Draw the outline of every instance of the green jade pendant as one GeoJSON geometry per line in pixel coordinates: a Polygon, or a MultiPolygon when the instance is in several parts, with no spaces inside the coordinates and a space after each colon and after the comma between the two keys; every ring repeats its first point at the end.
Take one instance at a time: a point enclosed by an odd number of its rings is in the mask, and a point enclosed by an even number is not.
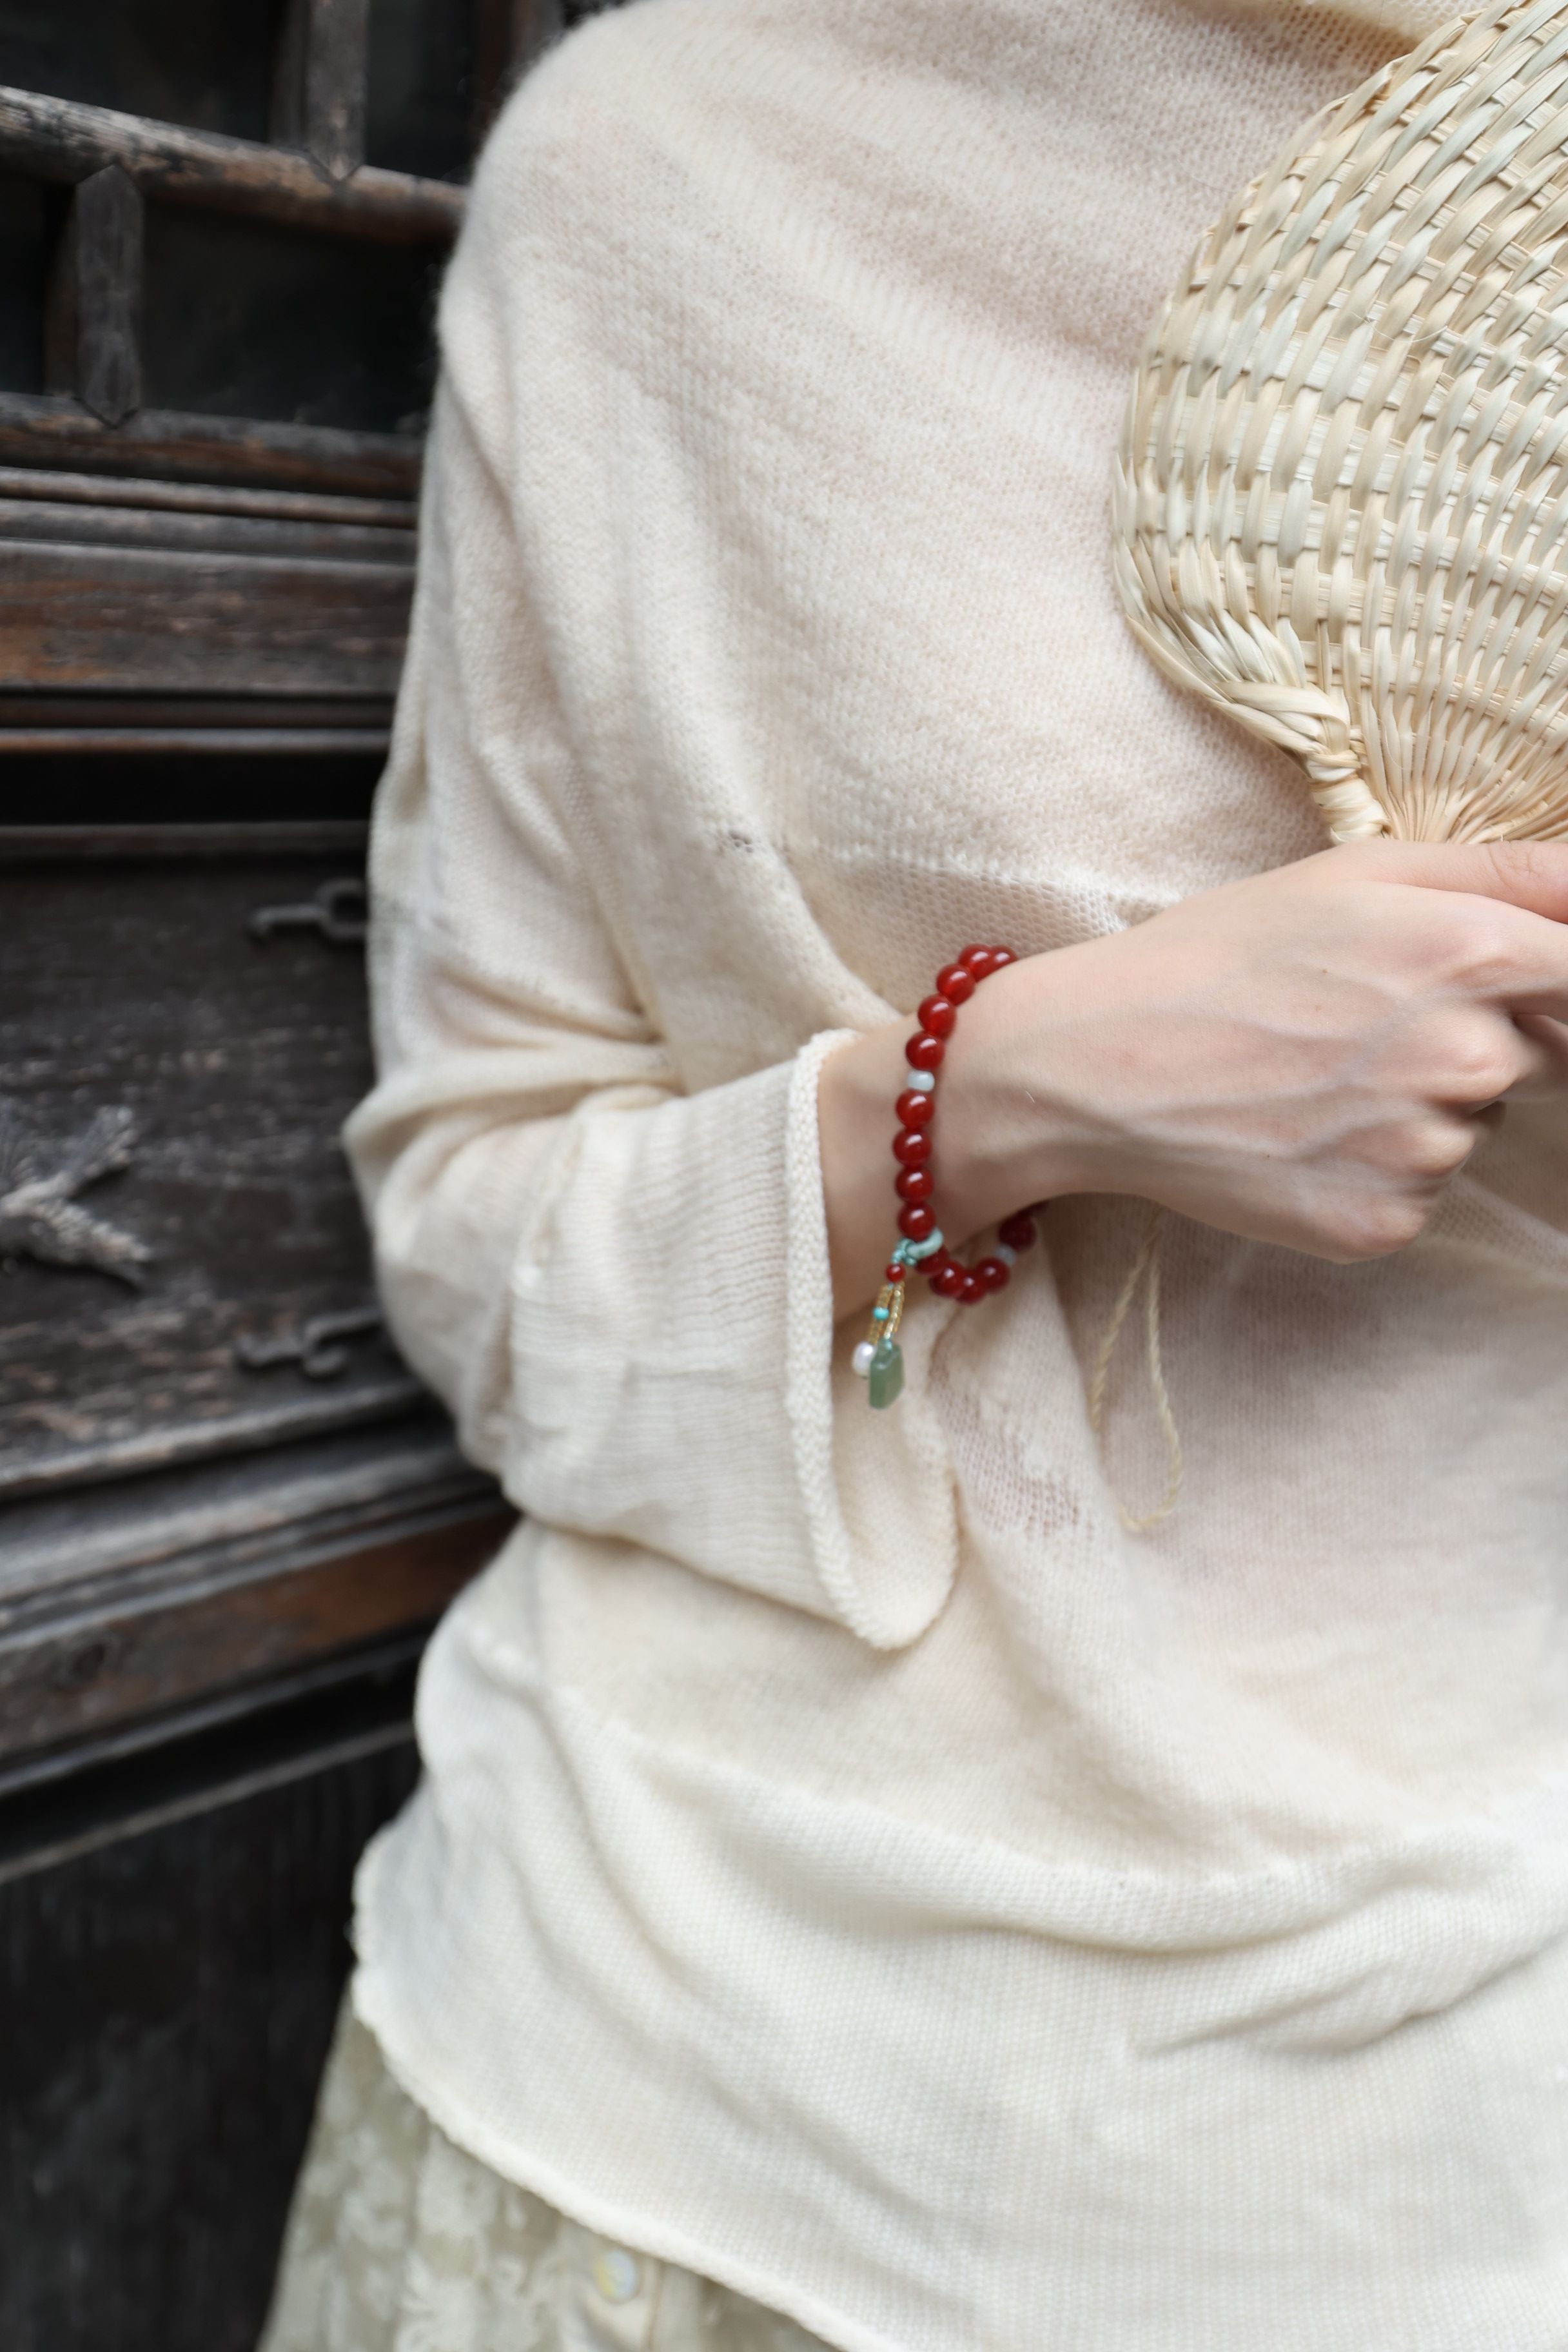
{"type": "Polygon", "coordinates": [[[875,1409],[884,1409],[892,1405],[901,1394],[904,1384],[904,1366],[901,1349],[891,1337],[884,1335],[876,1343],[868,1377],[869,1404],[875,1409]]]}

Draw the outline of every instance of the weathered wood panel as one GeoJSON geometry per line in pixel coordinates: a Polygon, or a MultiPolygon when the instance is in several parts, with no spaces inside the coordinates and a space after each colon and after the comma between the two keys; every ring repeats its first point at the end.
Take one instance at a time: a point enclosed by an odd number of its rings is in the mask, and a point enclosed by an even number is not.
{"type": "Polygon", "coordinates": [[[0,461],[10,467],[70,467],[185,482],[244,485],[397,499],[412,497],[418,487],[421,451],[417,438],[325,427],[142,410],[118,426],[109,426],[74,400],[0,391],[0,461]]]}
{"type": "MultiPolygon", "coordinates": [[[[358,1706],[372,1727],[353,1734],[354,1708],[346,1696],[331,1708],[339,1737],[203,1790],[196,1776],[215,1767],[199,1745],[186,1768],[192,1779],[165,1800],[166,1825],[117,1837],[108,1825],[52,1867],[23,1868],[0,1891],[0,2341],[8,2352],[255,2352],[284,2218],[349,1958],[346,1933],[353,1868],[368,1837],[407,1796],[417,1769],[405,1716],[358,1706]]],[[[122,1769],[110,1801],[127,1801],[122,1769]]]]}
{"type": "MultiPolygon", "coordinates": [[[[11,537],[0,544],[0,687],[117,692],[378,697],[395,692],[407,629],[413,575],[407,564],[119,547],[90,541],[29,542],[11,537]]],[[[257,533],[289,527],[257,524],[257,533]]]]}
{"type": "Polygon", "coordinates": [[[333,524],[403,533],[414,531],[417,511],[411,499],[359,498],[312,492],[232,488],[214,484],[118,478],[0,465],[0,500],[141,511],[277,520],[309,525],[333,524]]]}
{"type": "Polygon", "coordinates": [[[353,869],[331,859],[273,858],[0,868],[0,1493],[121,1473],[374,1419],[403,1410],[418,1391],[374,1320],[366,1240],[336,1130],[371,1078],[360,956],[351,943],[357,926],[353,869]],[[47,1218],[29,1207],[40,1181],[53,1189],[47,1218]],[[75,1247],[86,1264],[48,1263],[75,1247]]]}
{"type": "Polygon", "coordinates": [[[357,871],[367,845],[368,824],[353,819],[321,819],[294,822],[153,824],[150,823],[96,823],[89,825],[13,824],[0,831],[0,864],[10,867],[27,863],[101,863],[106,860],[228,859],[237,855],[252,858],[331,856],[336,871],[357,871]]]}
{"type": "Polygon", "coordinates": [[[390,1637],[427,1631],[457,1592],[499,1550],[513,1517],[450,1448],[415,1431],[382,1433],[373,1449],[331,1448],[310,1479],[298,1457],[229,1465],[182,1481],[185,1492],[143,1507],[132,1493],[111,1517],[80,1498],[75,1507],[13,1506],[0,1514],[0,1539],[10,1556],[0,1588],[0,1764],[79,1752],[81,1743],[198,1705],[210,1712],[216,1698],[390,1637]],[[95,1538],[119,1559],[93,1575],[78,1574],[95,1538]],[[378,1454],[384,1491],[354,1501],[378,1454]],[[242,1496],[248,1499],[254,1524],[235,1527],[242,1496]]]}
{"type": "Polygon", "coordinates": [[[88,1486],[0,1506],[0,1631],[5,1640],[82,1618],[105,1605],[143,1601],[161,1607],[171,1599],[303,1568],[439,1516],[478,1515],[500,1507],[495,1487],[459,1455],[448,1422],[431,1401],[394,1424],[321,1438],[261,1454],[186,1465],[125,1486],[88,1486]]]}
{"type": "Polygon", "coordinates": [[[386,566],[406,575],[413,562],[413,534],[406,526],[325,517],[320,520],[229,510],[179,509],[164,500],[136,502],[125,498],[100,504],[79,498],[57,499],[42,493],[31,499],[0,493],[0,566],[9,560],[3,551],[12,542],[86,548],[127,547],[146,551],[208,556],[225,555],[386,566]]]}
{"type": "Polygon", "coordinates": [[[384,756],[391,739],[385,717],[360,727],[325,723],[317,726],[292,723],[277,712],[270,725],[250,715],[227,727],[205,725],[191,713],[171,708],[163,723],[107,722],[89,710],[93,724],[49,723],[27,716],[15,726],[0,727],[0,759],[26,755],[103,759],[158,756],[163,759],[247,758],[274,759],[279,756],[384,756]]]}

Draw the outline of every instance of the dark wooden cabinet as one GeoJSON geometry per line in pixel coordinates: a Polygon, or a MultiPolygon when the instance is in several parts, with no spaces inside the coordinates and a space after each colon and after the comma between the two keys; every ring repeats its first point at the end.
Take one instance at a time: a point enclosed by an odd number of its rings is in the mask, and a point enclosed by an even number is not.
{"type": "Polygon", "coordinates": [[[510,1524],[384,1330],[339,1128],[370,1078],[363,973],[365,830],[406,630],[435,297],[474,147],[511,74],[585,8],[527,0],[0,0],[0,2345],[21,2352],[250,2352],[342,1976],[350,1874],[365,1838],[412,1787],[411,1678],[430,1624],[510,1524]]]}

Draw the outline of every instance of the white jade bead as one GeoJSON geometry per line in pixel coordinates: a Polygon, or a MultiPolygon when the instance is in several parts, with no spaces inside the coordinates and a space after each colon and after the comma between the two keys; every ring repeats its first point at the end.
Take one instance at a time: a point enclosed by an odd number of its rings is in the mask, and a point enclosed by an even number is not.
{"type": "Polygon", "coordinates": [[[930,1093],[934,1091],[936,1080],[933,1073],[921,1070],[911,1070],[907,1073],[907,1085],[910,1089],[921,1093],[930,1093]]]}
{"type": "Polygon", "coordinates": [[[868,1377],[874,1352],[874,1344],[869,1340],[862,1340],[855,1348],[852,1358],[852,1368],[856,1374],[863,1379],[868,1377]]]}
{"type": "Polygon", "coordinates": [[[1017,1251],[1009,1245],[1000,1242],[995,1244],[992,1254],[1005,1265],[1011,1268],[1017,1261],[1017,1251]]]}

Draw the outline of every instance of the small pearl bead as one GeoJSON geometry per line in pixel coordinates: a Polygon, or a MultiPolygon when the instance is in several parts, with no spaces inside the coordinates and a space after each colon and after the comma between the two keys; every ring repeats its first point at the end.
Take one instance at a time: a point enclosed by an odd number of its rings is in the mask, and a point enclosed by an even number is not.
{"type": "Polygon", "coordinates": [[[934,1091],[936,1082],[933,1073],[919,1069],[909,1072],[906,1084],[910,1089],[923,1093],[930,1093],[934,1091]]]}
{"type": "Polygon", "coordinates": [[[852,1358],[852,1367],[856,1375],[864,1379],[868,1377],[874,1352],[873,1342],[862,1339],[855,1348],[852,1358]]]}
{"type": "Polygon", "coordinates": [[[1018,1252],[1006,1243],[998,1243],[993,1254],[1005,1265],[1010,1268],[1017,1262],[1018,1252]]]}

